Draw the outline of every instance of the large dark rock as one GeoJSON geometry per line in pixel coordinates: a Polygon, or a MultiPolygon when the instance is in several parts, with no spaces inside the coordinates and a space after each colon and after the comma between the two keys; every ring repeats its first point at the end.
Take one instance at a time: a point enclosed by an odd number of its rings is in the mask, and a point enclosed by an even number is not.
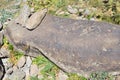
{"type": "MultiPolygon", "coordinates": [[[[41,53],[57,65],[64,70],[68,72],[73,72],[82,74],[97,71],[107,71],[111,72],[112,71],[116,71],[120,70],[120,26],[104,22],[100,22],[83,20],[76,20],[63,18],[47,15],[39,26],[35,29],[31,31],[30,31],[17,24],[13,21],[7,26],[5,30],[5,34],[9,40],[15,47],[17,49],[24,51],[26,55],[29,55],[30,50],[31,51],[35,52],[39,55],[41,53]]],[[[34,54],[30,54],[33,55],[34,57],[34,54]]]]}

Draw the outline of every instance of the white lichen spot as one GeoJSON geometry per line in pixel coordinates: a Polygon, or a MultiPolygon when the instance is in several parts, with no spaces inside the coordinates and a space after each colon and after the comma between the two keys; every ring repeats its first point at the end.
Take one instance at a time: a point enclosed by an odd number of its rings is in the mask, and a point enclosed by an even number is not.
{"type": "Polygon", "coordinates": [[[111,32],[113,31],[109,29],[106,31],[111,32]]]}
{"type": "Polygon", "coordinates": [[[106,52],[108,50],[104,47],[101,49],[106,52]]]}
{"type": "Polygon", "coordinates": [[[77,62],[76,60],[76,64],[79,64],[78,60],[77,62]]]}

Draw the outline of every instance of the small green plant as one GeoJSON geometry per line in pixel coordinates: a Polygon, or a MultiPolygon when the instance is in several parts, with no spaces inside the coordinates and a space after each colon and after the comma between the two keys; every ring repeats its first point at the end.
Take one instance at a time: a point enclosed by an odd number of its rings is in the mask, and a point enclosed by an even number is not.
{"type": "Polygon", "coordinates": [[[104,72],[101,71],[99,72],[95,72],[90,75],[90,80],[113,80],[113,76],[108,74],[109,73],[102,71],[104,72]]]}
{"type": "Polygon", "coordinates": [[[66,80],[87,80],[85,77],[77,75],[78,74],[73,73],[69,73],[68,76],[69,78],[66,80]]]}
{"type": "Polygon", "coordinates": [[[43,67],[43,68],[40,72],[43,76],[44,77],[40,80],[56,80],[56,75],[59,71],[59,68],[54,64],[50,61],[44,57],[43,56],[39,56],[33,60],[33,63],[38,65],[39,67],[43,67]]]}
{"type": "Polygon", "coordinates": [[[30,79],[31,80],[41,80],[39,78],[35,76],[36,77],[31,76],[30,79]]]}
{"type": "Polygon", "coordinates": [[[12,13],[5,10],[6,9],[1,9],[3,10],[0,10],[0,14],[1,18],[0,16],[0,21],[3,23],[7,21],[8,18],[12,18],[13,16],[13,14],[12,13]]]}
{"type": "Polygon", "coordinates": [[[1,47],[7,48],[5,49],[9,50],[10,54],[10,61],[14,64],[16,64],[19,59],[24,55],[22,52],[14,50],[14,49],[13,45],[9,43],[6,37],[4,37],[3,40],[3,46],[1,47]]]}

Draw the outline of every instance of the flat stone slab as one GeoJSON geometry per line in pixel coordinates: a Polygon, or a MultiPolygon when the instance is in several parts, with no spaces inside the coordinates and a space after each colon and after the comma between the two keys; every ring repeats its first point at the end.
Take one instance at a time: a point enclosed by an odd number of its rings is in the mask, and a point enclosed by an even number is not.
{"type": "Polygon", "coordinates": [[[13,21],[11,21],[8,25],[5,30],[5,35],[9,40],[15,47],[17,49],[24,51],[26,55],[29,55],[30,51],[38,53],[36,54],[41,54],[41,53],[62,69],[68,72],[71,72],[83,74],[90,73],[96,71],[110,71],[108,72],[115,71],[119,71],[120,69],[120,26],[104,22],[100,22],[83,20],[76,20],[64,18],[61,18],[49,15],[46,15],[46,16],[40,25],[35,29],[30,31],[23,27],[17,24],[13,21]]]}

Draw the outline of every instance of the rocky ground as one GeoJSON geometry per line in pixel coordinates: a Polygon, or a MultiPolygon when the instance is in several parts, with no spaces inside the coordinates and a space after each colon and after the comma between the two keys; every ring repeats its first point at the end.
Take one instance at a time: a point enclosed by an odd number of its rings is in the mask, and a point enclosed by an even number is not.
{"type": "MultiPolygon", "coordinates": [[[[33,57],[27,56],[22,56],[18,61],[16,65],[13,65],[9,60],[9,58],[2,59],[2,61],[5,67],[5,72],[6,72],[2,80],[32,80],[31,76],[32,77],[33,77],[37,78],[35,80],[37,79],[38,80],[38,78],[41,79],[44,77],[40,74],[40,69],[42,69],[35,64],[32,64],[32,59],[35,59],[33,57]]],[[[64,72],[60,71],[58,74],[57,80],[66,80],[68,77],[64,72]]]]}
{"type": "MultiPolygon", "coordinates": [[[[2,72],[0,72],[0,78],[2,77],[3,73],[4,73],[3,79],[1,80],[38,80],[38,77],[41,80],[46,80],[42,78],[45,77],[41,74],[40,73],[41,69],[42,71],[41,67],[40,67],[36,64],[33,63],[33,60],[36,58],[32,56],[24,56],[20,57],[16,63],[15,65],[14,63],[10,61],[10,51],[3,47],[1,47],[0,52],[0,70],[4,72],[2,72]],[[35,77],[34,79],[30,77],[35,77]],[[2,66],[4,66],[4,69],[3,68],[2,66]],[[5,72],[4,70],[5,69],[5,72]]],[[[83,17],[87,15],[88,15],[92,12],[90,10],[86,8],[87,9],[79,9],[75,8],[71,5],[70,4],[67,8],[67,12],[63,11],[58,11],[55,13],[59,15],[64,14],[69,14],[71,18],[78,19],[87,19],[85,18],[83,17]],[[80,16],[79,16],[75,14],[79,12],[80,12],[84,13],[80,16]]],[[[57,78],[56,76],[55,80],[66,80],[68,79],[68,75],[61,70],[59,70],[58,74],[57,72],[57,78]]],[[[120,80],[120,78],[118,75],[115,79],[114,77],[113,80],[120,80]]],[[[90,20],[98,20],[95,18],[90,18],[90,20]]],[[[13,9],[15,10],[11,11],[15,13],[17,10],[18,9],[13,9]]],[[[2,26],[0,23],[0,28],[1,30],[2,26]]],[[[93,7],[92,11],[96,10],[93,7]]],[[[104,80],[110,80],[108,79],[101,79],[104,80]]],[[[15,4],[18,5],[19,5],[19,3],[15,4]]],[[[3,23],[6,24],[7,24],[7,22],[3,23]]],[[[81,79],[76,79],[79,80],[83,80],[81,79]]],[[[2,40],[1,38],[0,41],[2,40]]],[[[92,80],[94,79],[89,79],[92,80]]],[[[1,34],[0,36],[2,36],[1,34]]]]}

